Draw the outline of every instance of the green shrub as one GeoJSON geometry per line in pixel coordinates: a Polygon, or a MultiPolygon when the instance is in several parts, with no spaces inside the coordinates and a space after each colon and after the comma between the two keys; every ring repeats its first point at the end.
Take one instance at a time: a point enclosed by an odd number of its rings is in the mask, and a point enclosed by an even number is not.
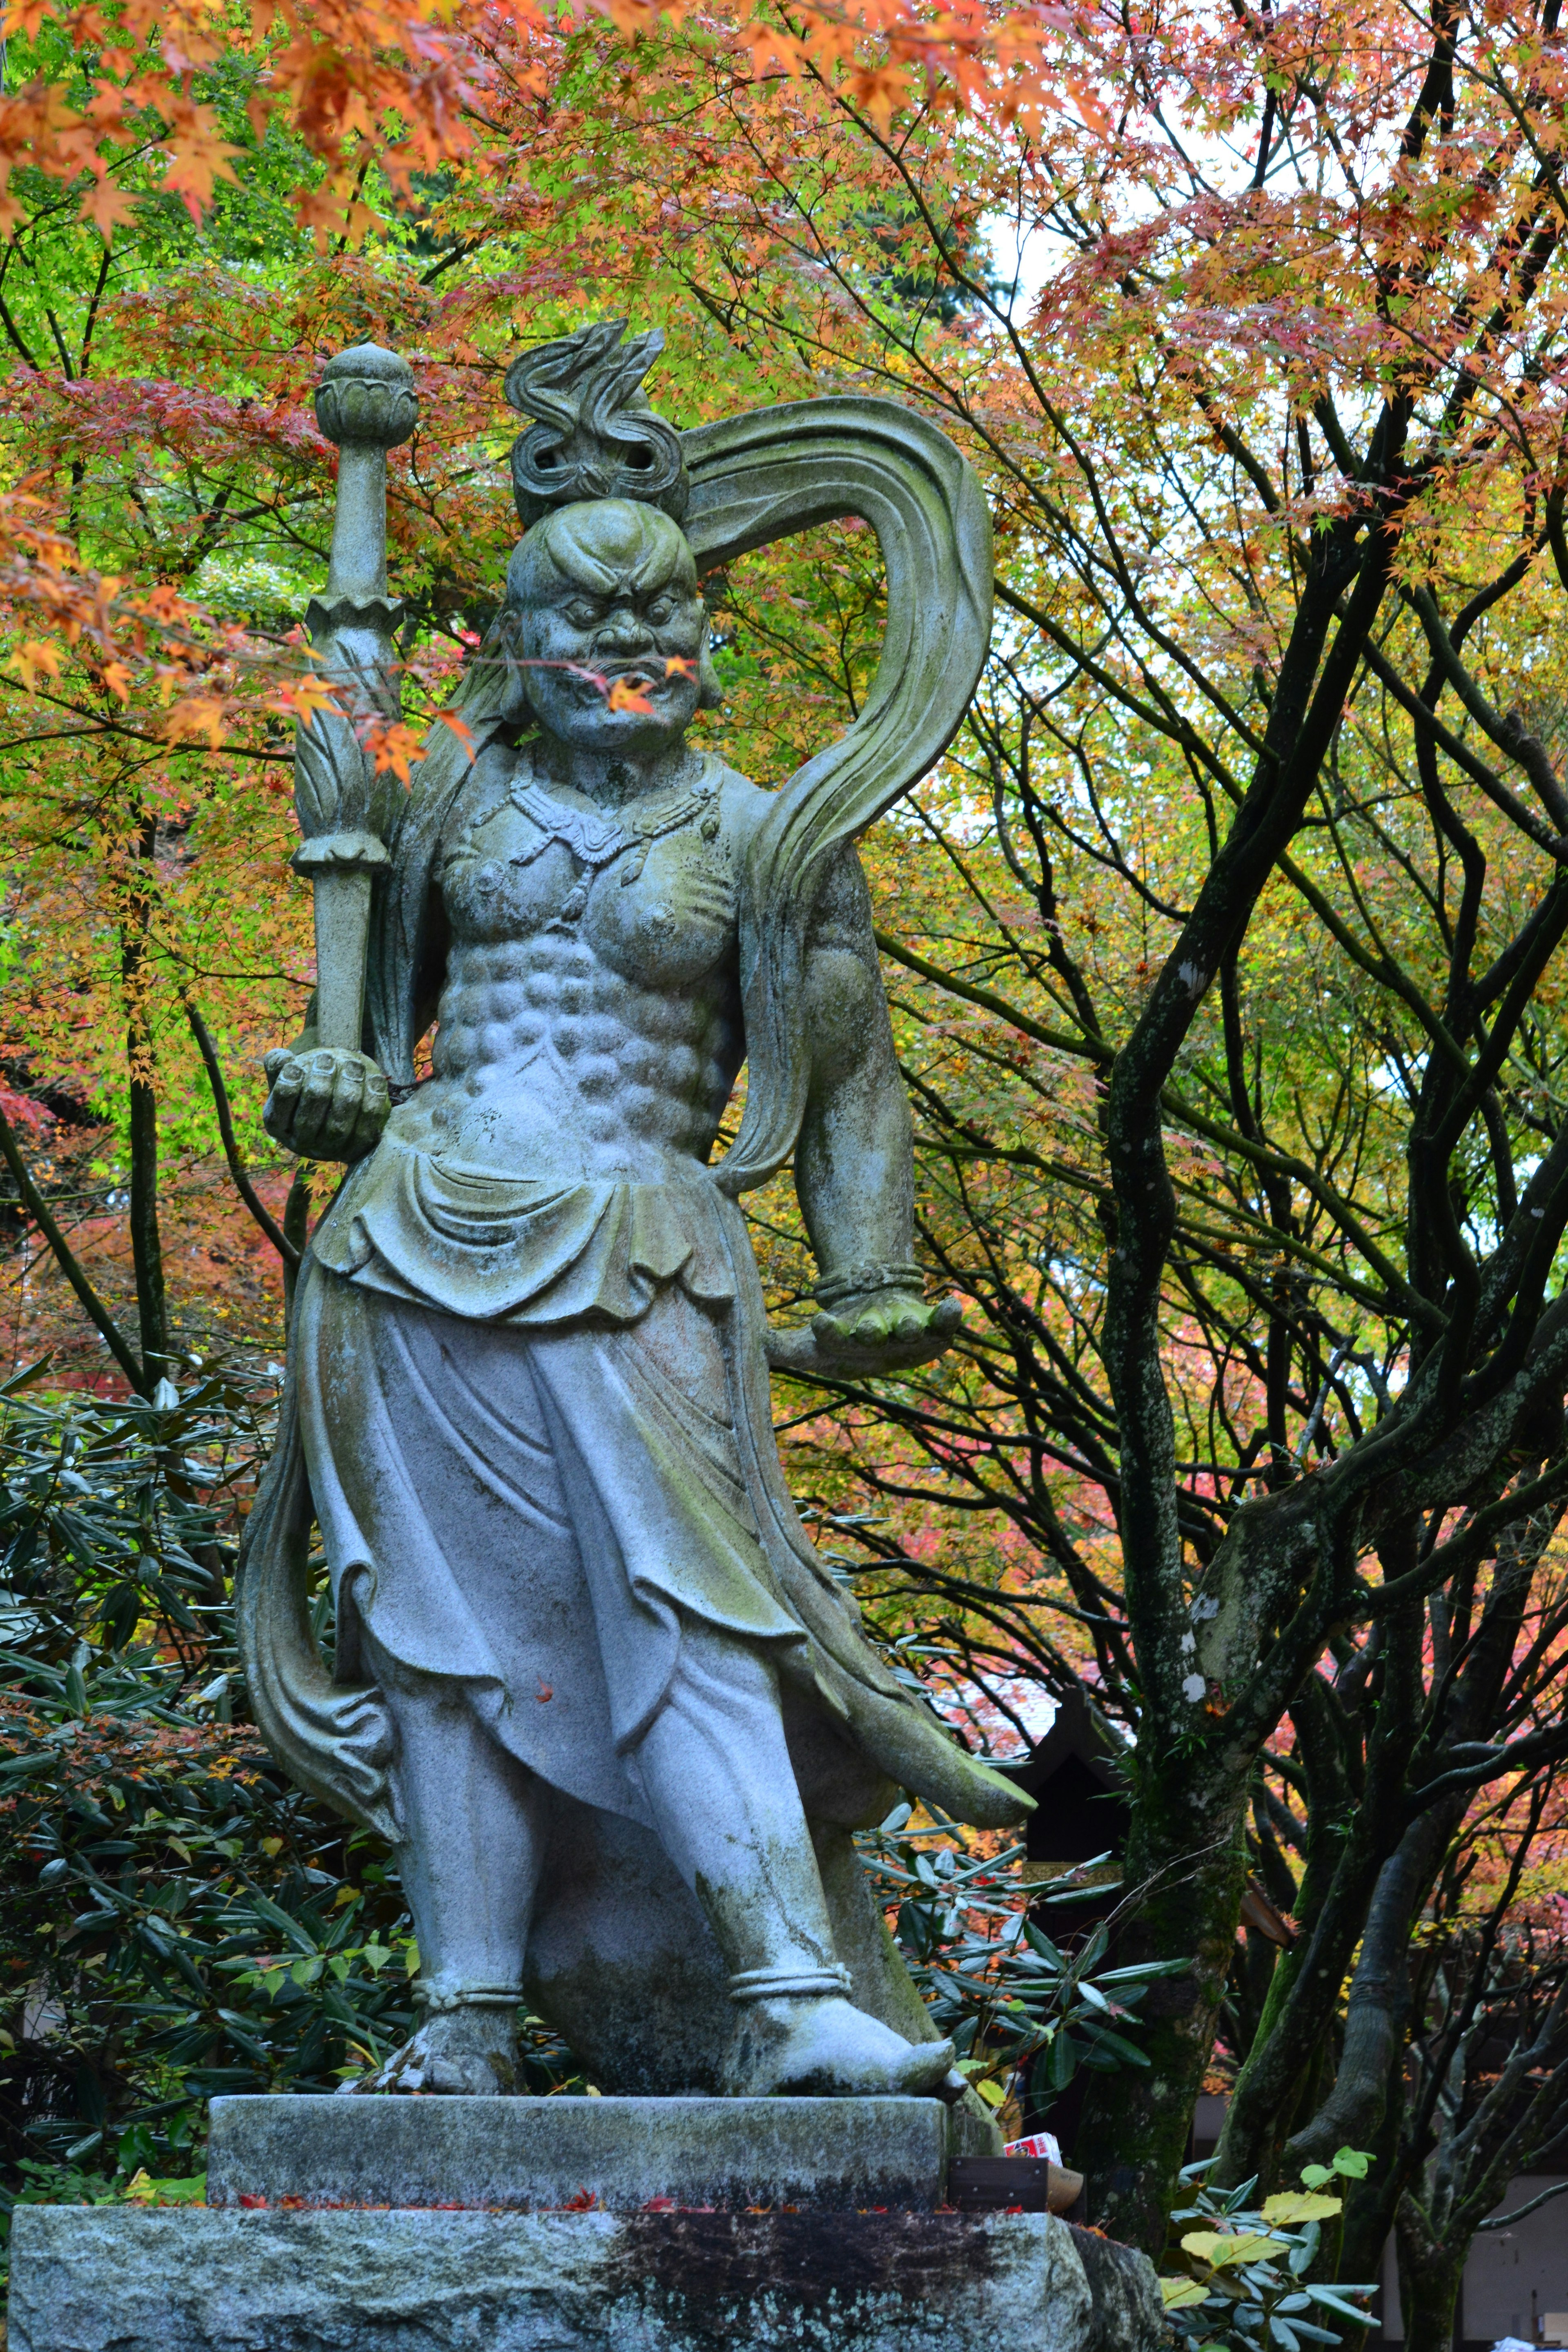
{"type": "Polygon", "coordinates": [[[1375,2320],[1358,2305],[1376,2291],[1373,2284],[1348,2284],[1335,2281],[1322,2224],[1339,2222],[1343,2200],[1323,2191],[1336,2178],[1363,2179],[1371,2159],[1345,2147],[1329,2168],[1307,2167],[1304,2190],[1272,2195],[1255,2211],[1246,2202],[1258,2185],[1251,2179],[1230,2192],[1210,2191],[1201,2181],[1210,2159],[1186,2168],[1181,2177],[1196,2199],[1171,2215],[1170,2269],[1160,2284],[1181,2352],[1309,2352],[1309,2347],[1342,2345],[1341,2323],[1353,2330],[1370,2330],[1375,2320]]]}

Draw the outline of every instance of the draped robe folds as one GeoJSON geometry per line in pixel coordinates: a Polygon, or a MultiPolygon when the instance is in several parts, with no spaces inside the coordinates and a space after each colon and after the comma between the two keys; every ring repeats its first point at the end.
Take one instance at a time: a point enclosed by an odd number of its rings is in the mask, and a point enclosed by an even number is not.
{"type": "Polygon", "coordinates": [[[316,1240],[317,1275],[302,1305],[299,1370],[306,1459],[337,1595],[340,1657],[358,1659],[360,1624],[402,1665],[461,1680],[496,1739],[553,1787],[585,1802],[646,1821],[639,1780],[620,1760],[647,1728],[668,1689],[686,1618],[772,1649],[805,1647],[802,1626],[779,1598],[742,1464],[728,1390],[704,1396],[700,1377],[678,1385],[646,1347],[641,1326],[658,1299],[677,1347],[690,1318],[729,1307],[737,1287],[721,1198],[708,1186],[610,1181],[548,1187],[459,1169],[392,1142],[352,1177],[316,1240]]]}
{"type": "Polygon", "coordinates": [[[384,1703],[360,1674],[363,1633],[406,1666],[455,1678],[495,1738],[562,1794],[647,1824],[640,1784],[623,1760],[655,1716],[673,1675],[684,1622],[700,1622],[768,1652],[781,1676],[880,1772],[957,1818],[984,1825],[1015,1821],[1023,1808],[1012,1784],[964,1754],[920,1696],[889,1673],[867,1638],[857,1608],[809,1545],[784,1484],[771,1426],[762,1289],[741,1211],[700,1168],[688,1181],[539,1184],[455,1164],[388,1136],[349,1176],[315,1236],[297,1297],[280,1442],[249,1530],[241,1602],[259,1727],[301,1780],[384,1834],[397,1833],[387,1766],[395,1745],[384,1703]],[[658,1303],[662,1322],[700,1316],[722,1349],[724,1394],[672,1381],[641,1329],[658,1303]],[[311,1512],[320,1523],[338,1609],[338,1669],[331,1683],[298,1633],[311,1512]]]}

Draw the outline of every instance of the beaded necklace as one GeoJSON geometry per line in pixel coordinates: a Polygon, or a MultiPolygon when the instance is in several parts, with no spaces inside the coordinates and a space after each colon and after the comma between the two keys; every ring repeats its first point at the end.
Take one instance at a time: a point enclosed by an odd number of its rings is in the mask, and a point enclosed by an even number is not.
{"type": "Polygon", "coordinates": [[[511,786],[508,799],[540,831],[540,840],[510,862],[526,866],[557,839],[567,846],[576,862],[589,869],[587,881],[580,881],[562,912],[563,918],[582,911],[592,882],[603,869],[630,852],[630,859],[619,877],[623,888],[639,879],[651,845],[698,820],[702,839],[711,844],[719,833],[718,782],[710,777],[705,760],[703,778],[671,802],[656,795],[647,803],[634,803],[613,820],[567,806],[552,796],[536,782],[511,786]]]}

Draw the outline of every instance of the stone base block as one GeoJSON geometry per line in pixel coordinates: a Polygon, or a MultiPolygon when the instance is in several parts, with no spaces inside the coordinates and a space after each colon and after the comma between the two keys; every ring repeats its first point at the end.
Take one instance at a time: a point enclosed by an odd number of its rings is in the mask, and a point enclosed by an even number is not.
{"type": "Polygon", "coordinates": [[[347,2097],[290,2095],[221,2097],[211,2102],[207,2198],[214,2208],[297,2200],[309,2206],[456,2206],[527,2210],[565,2207],[579,2198],[612,2211],[635,2211],[657,2200],[679,2207],[931,2210],[942,2203],[949,2125],[945,2108],[933,2099],[882,2098],[347,2097]]]}
{"type": "Polygon", "coordinates": [[[1152,2269],[1123,2251],[1105,2332],[1074,2231],[1051,2215],[687,2213],[235,2210],[23,2207],[15,2213],[9,2352],[1154,2352],[1164,2338],[1152,2269]]]}

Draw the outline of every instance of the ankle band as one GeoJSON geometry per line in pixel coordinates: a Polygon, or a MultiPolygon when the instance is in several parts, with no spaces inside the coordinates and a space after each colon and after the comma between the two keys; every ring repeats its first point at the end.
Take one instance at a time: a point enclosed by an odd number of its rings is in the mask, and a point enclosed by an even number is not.
{"type": "Polygon", "coordinates": [[[844,1997],[849,1993],[851,1981],[848,1970],[840,1965],[817,1969],[762,1969],[734,1973],[728,1981],[731,2000],[742,2003],[778,1998],[800,1998],[844,1997]]]}
{"type": "Polygon", "coordinates": [[[466,2008],[515,2008],[523,2000],[521,1988],[498,1985],[477,1985],[448,1987],[416,1983],[412,1998],[430,2015],[451,2013],[466,2008]]]}

